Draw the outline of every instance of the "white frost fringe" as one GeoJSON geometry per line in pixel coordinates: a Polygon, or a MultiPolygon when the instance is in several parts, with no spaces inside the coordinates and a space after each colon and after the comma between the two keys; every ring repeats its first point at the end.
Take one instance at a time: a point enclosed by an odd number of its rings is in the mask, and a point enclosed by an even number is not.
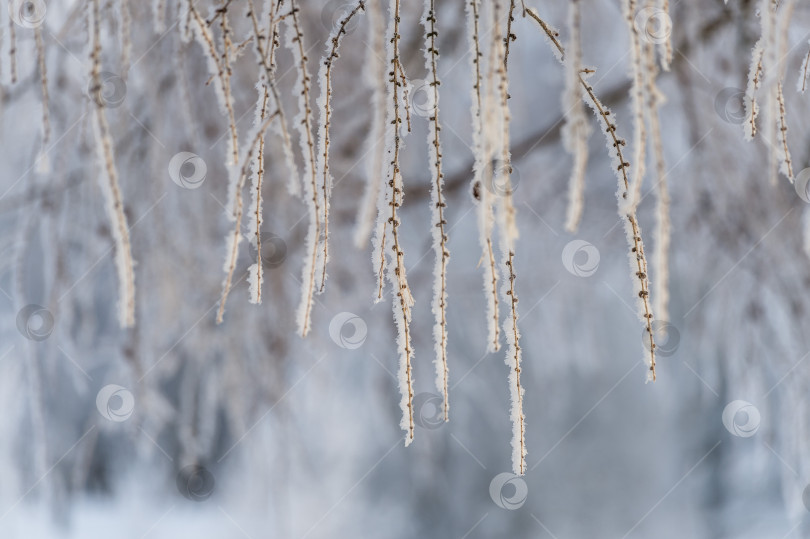
{"type": "Polygon", "coordinates": [[[360,249],[368,242],[374,223],[381,183],[380,175],[384,167],[385,147],[382,143],[386,114],[385,98],[386,94],[385,82],[387,78],[386,63],[378,52],[384,49],[383,40],[385,30],[383,18],[378,0],[367,0],[366,5],[368,20],[368,38],[369,45],[363,67],[363,80],[367,88],[371,90],[371,108],[372,112],[371,125],[365,144],[367,153],[371,153],[371,158],[367,160],[365,169],[366,183],[364,194],[359,206],[354,237],[354,245],[360,249]]]}
{"type": "Polygon", "coordinates": [[[286,44],[292,54],[298,73],[292,94],[299,96],[298,112],[293,121],[297,127],[299,135],[299,142],[304,164],[304,200],[308,207],[309,223],[305,244],[305,262],[302,271],[302,284],[301,299],[296,316],[299,334],[303,337],[309,333],[311,326],[311,312],[314,299],[315,283],[321,256],[318,251],[318,245],[321,233],[321,201],[317,191],[314,149],[311,126],[312,122],[309,100],[309,80],[301,35],[298,26],[298,9],[293,0],[291,4],[291,14],[286,20],[286,44]]]}
{"type": "Polygon", "coordinates": [[[487,134],[491,130],[487,127],[494,122],[494,103],[492,99],[492,92],[485,92],[486,107],[482,101],[483,70],[481,46],[479,30],[481,5],[479,0],[466,1],[466,25],[468,45],[473,52],[470,56],[470,68],[474,78],[471,90],[471,108],[473,151],[474,155],[473,177],[471,185],[474,199],[477,203],[476,212],[480,248],[484,295],[486,303],[487,337],[487,350],[491,352],[498,351],[500,347],[500,340],[498,320],[498,302],[496,286],[498,275],[493,253],[492,238],[494,223],[492,196],[488,185],[492,180],[491,160],[493,152],[493,144],[487,134]]]}
{"type": "MultiPolygon", "coordinates": [[[[501,269],[506,277],[501,284],[501,301],[507,305],[507,314],[502,326],[507,345],[504,361],[509,368],[510,373],[508,378],[511,398],[510,416],[512,424],[512,461],[513,473],[520,475],[525,474],[525,460],[526,452],[523,404],[524,390],[520,383],[521,358],[522,354],[519,344],[520,333],[518,328],[517,299],[515,291],[514,244],[518,236],[512,199],[511,170],[511,157],[509,143],[510,122],[511,118],[508,103],[508,77],[505,58],[506,53],[504,35],[500,27],[504,23],[500,0],[495,0],[492,4],[493,24],[492,28],[490,72],[496,75],[490,78],[494,83],[497,79],[497,88],[490,84],[487,91],[494,94],[497,89],[499,96],[493,100],[499,103],[497,110],[501,149],[496,176],[497,180],[495,184],[500,192],[497,197],[496,214],[499,236],[499,248],[501,256],[501,269]]],[[[492,136],[497,137],[497,130],[491,130],[492,136]]],[[[506,18],[511,17],[511,11],[506,14],[506,18]]]]}
{"type": "Polygon", "coordinates": [[[567,57],[563,60],[566,76],[562,105],[565,112],[565,123],[562,130],[563,147],[573,156],[573,165],[569,183],[569,200],[565,228],[572,233],[576,232],[583,212],[585,177],[588,160],[588,151],[587,140],[591,133],[582,100],[582,90],[579,78],[582,67],[581,34],[580,28],[580,0],[569,0],[568,23],[570,38],[567,57]]]}
{"type": "MultiPolygon", "coordinates": [[[[249,300],[252,304],[260,304],[263,279],[263,265],[261,255],[261,226],[263,221],[262,210],[262,189],[264,169],[264,135],[261,135],[258,150],[252,161],[251,168],[251,203],[249,209],[249,215],[253,216],[253,234],[251,238],[251,243],[256,252],[256,262],[248,268],[249,300]]],[[[256,86],[258,94],[254,117],[254,126],[263,124],[266,116],[269,98],[269,92],[267,86],[260,81],[256,86]]]]}
{"type": "MultiPolygon", "coordinates": [[[[115,265],[119,283],[118,306],[119,323],[122,328],[133,327],[135,320],[135,300],[134,263],[131,252],[130,238],[115,164],[113,143],[102,102],[97,101],[101,98],[96,96],[93,127],[98,158],[102,173],[99,178],[107,215],[110,222],[111,233],[115,244],[115,265]]],[[[100,84],[101,49],[99,21],[99,0],[94,0],[88,4],[88,26],[91,67],[90,73],[92,84],[99,87],[94,90],[94,94],[100,94],[100,84]]]]}
{"type": "Polygon", "coordinates": [[[433,296],[431,306],[434,322],[433,328],[436,378],[435,382],[437,389],[443,396],[443,414],[445,422],[449,420],[449,402],[447,344],[446,301],[447,303],[446,271],[449,254],[447,247],[446,221],[444,216],[445,206],[442,191],[443,184],[442,159],[440,139],[439,98],[438,60],[435,0],[425,0],[423,17],[421,21],[426,33],[426,40],[424,52],[426,68],[429,79],[428,91],[432,107],[429,130],[428,145],[428,156],[431,172],[431,224],[433,248],[435,255],[433,274],[433,296]]]}
{"type": "Polygon", "coordinates": [[[644,82],[645,76],[640,37],[634,25],[637,5],[636,0],[622,0],[622,11],[627,23],[630,41],[632,86],[631,91],[631,108],[633,120],[633,153],[631,173],[631,186],[629,190],[627,199],[623,201],[626,206],[625,211],[629,213],[633,212],[639,203],[641,196],[641,190],[645,173],[646,145],[646,133],[644,119],[645,87],[644,82]]]}

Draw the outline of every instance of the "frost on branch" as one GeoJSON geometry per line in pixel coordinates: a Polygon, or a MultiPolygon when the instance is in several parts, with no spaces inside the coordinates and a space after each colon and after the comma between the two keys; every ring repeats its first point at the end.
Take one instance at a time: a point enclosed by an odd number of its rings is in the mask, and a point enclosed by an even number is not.
{"type": "MultiPolygon", "coordinates": [[[[251,242],[257,253],[256,263],[252,264],[248,269],[249,301],[255,304],[260,304],[262,300],[263,265],[261,255],[262,251],[261,238],[262,210],[262,188],[264,172],[264,158],[265,134],[260,134],[258,146],[251,168],[251,203],[248,214],[252,217],[252,229],[253,235],[251,242]]],[[[255,110],[254,125],[261,125],[267,117],[269,100],[269,90],[265,84],[257,83],[258,98],[255,110]]]]}
{"type": "Polygon", "coordinates": [[[635,18],[637,11],[637,0],[621,0],[622,11],[626,21],[630,40],[631,76],[632,83],[631,92],[631,110],[633,121],[633,160],[634,166],[631,172],[630,188],[627,197],[620,202],[628,204],[628,211],[634,211],[640,201],[642,184],[645,173],[646,145],[646,133],[644,120],[645,114],[645,73],[641,47],[641,40],[635,24],[635,18]]]}
{"type": "Polygon", "coordinates": [[[565,123],[562,130],[563,147],[573,156],[573,165],[569,183],[569,200],[565,228],[572,233],[577,230],[583,212],[585,176],[588,160],[588,147],[587,142],[591,129],[586,116],[582,99],[582,89],[578,79],[582,68],[581,36],[580,27],[580,0],[570,0],[568,10],[568,25],[570,36],[567,56],[563,62],[565,69],[565,91],[563,95],[562,105],[565,112],[565,123]]]}
{"type": "Polygon", "coordinates": [[[429,82],[430,102],[432,106],[429,118],[428,154],[431,177],[432,240],[435,259],[433,274],[433,297],[431,306],[434,319],[433,328],[436,376],[436,386],[443,396],[443,414],[445,422],[449,420],[449,404],[446,307],[447,295],[447,264],[449,259],[448,242],[444,212],[446,205],[442,191],[444,182],[442,170],[442,156],[440,140],[439,99],[438,57],[437,42],[437,26],[435,0],[425,0],[422,22],[426,32],[425,59],[429,82]]]}
{"type": "Polygon", "coordinates": [[[299,110],[293,121],[298,128],[300,149],[304,157],[304,197],[309,211],[309,225],[305,245],[305,262],[302,271],[302,293],[297,315],[298,330],[301,336],[307,336],[311,326],[311,310],[313,305],[319,254],[318,248],[322,224],[322,206],[318,191],[316,175],[315,143],[312,131],[312,110],[310,106],[310,79],[307,68],[307,58],[299,22],[299,12],[295,0],[291,0],[291,9],[290,16],[286,18],[286,44],[292,54],[297,72],[297,77],[293,92],[299,99],[298,105],[299,110]]]}
{"type": "Polygon", "coordinates": [[[403,201],[404,187],[400,169],[400,156],[403,132],[402,96],[404,77],[400,63],[399,48],[400,0],[389,0],[389,20],[386,32],[386,56],[389,60],[387,103],[386,111],[385,150],[386,159],[385,176],[385,188],[381,190],[378,199],[378,215],[375,227],[372,260],[378,273],[378,287],[376,302],[382,298],[383,275],[392,287],[392,307],[397,333],[397,346],[399,358],[398,378],[400,391],[400,407],[402,411],[401,428],[406,432],[405,445],[410,445],[414,436],[414,421],[412,375],[412,350],[410,330],[411,310],[414,301],[407,281],[399,228],[399,209],[403,201]]]}
{"type": "MultiPolygon", "coordinates": [[[[599,125],[606,139],[606,144],[611,160],[611,165],[618,183],[617,194],[619,215],[623,222],[629,249],[628,255],[638,315],[645,327],[645,345],[647,361],[649,369],[648,380],[654,381],[656,377],[655,366],[655,347],[652,323],[653,318],[650,300],[647,262],[635,209],[626,202],[629,195],[630,183],[627,173],[630,163],[625,160],[622,150],[627,143],[616,135],[615,118],[609,109],[602,104],[586,80],[594,71],[586,68],[580,76],[580,83],[585,91],[584,100],[593,110],[599,125]]],[[[528,12],[546,34],[549,39],[552,50],[557,49],[564,57],[564,51],[554,32],[536,13],[528,12]]]]}
{"type": "Polygon", "coordinates": [[[756,121],[759,111],[759,107],[757,101],[757,91],[761,83],[762,71],[763,47],[763,41],[761,37],[756,43],[752,51],[752,58],[750,66],[744,100],[745,120],[743,123],[744,135],[745,140],[749,141],[753,139],[757,132],[756,121]]]}
{"type": "Polygon", "coordinates": [[[494,107],[491,98],[491,92],[486,92],[486,117],[482,105],[483,82],[481,62],[483,58],[480,37],[480,12],[481,6],[479,0],[469,0],[466,4],[466,29],[468,44],[472,52],[469,56],[471,60],[470,64],[473,81],[471,92],[471,109],[474,162],[471,189],[474,200],[477,204],[476,211],[481,258],[484,294],[486,303],[487,343],[488,351],[497,351],[500,346],[497,287],[498,275],[493,249],[492,237],[494,225],[491,190],[486,186],[492,182],[492,173],[491,160],[493,149],[492,141],[486,136],[493,121],[494,107]]]}
{"type": "Polygon", "coordinates": [[[318,82],[320,94],[316,102],[318,107],[319,115],[319,127],[316,169],[317,175],[321,182],[323,209],[323,221],[324,233],[319,250],[322,261],[322,267],[320,271],[320,279],[319,292],[324,292],[326,277],[326,267],[329,257],[328,247],[329,233],[329,208],[333,179],[329,170],[329,131],[332,108],[331,98],[332,94],[332,69],[334,61],[338,58],[338,49],[341,39],[346,33],[347,26],[356,14],[364,9],[364,2],[360,0],[354,8],[349,12],[335,25],[326,42],[326,56],[321,60],[318,76],[318,82]]]}
{"type": "MultiPolygon", "coordinates": [[[[808,70],[810,67],[810,48],[802,61],[801,67],[798,78],[796,88],[799,93],[804,94],[807,89],[808,83],[808,70]]],[[[807,42],[810,44],[810,41],[807,42]]]]}
{"type": "Polygon", "coordinates": [[[385,27],[379,1],[368,2],[366,9],[368,24],[368,43],[367,52],[363,66],[363,82],[371,92],[371,123],[365,143],[366,151],[370,156],[366,161],[365,171],[366,183],[363,197],[358,207],[356,226],[354,236],[355,247],[362,248],[368,242],[377,212],[377,203],[381,188],[381,176],[384,170],[385,148],[382,142],[386,118],[386,61],[378,52],[384,49],[383,40],[385,33],[385,27]]]}
{"type": "Polygon", "coordinates": [[[515,243],[517,236],[511,179],[512,168],[509,141],[510,121],[511,117],[508,102],[508,44],[515,39],[511,27],[515,5],[513,0],[506,14],[506,34],[500,31],[503,16],[499,0],[495,0],[492,5],[493,16],[489,80],[488,93],[492,95],[491,102],[496,102],[495,115],[497,129],[488,129],[488,135],[501,144],[495,175],[493,190],[497,192],[496,214],[499,236],[498,246],[501,256],[501,269],[506,277],[501,286],[501,301],[507,305],[507,315],[503,323],[503,330],[506,337],[506,354],[504,360],[511,372],[508,378],[511,397],[510,415],[512,426],[512,462],[513,472],[518,475],[524,475],[526,450],[523,405],[524,390],[520,383],[521,361],[517,307],[518,300],[515,289],[515,243]]]}
{"type": "MultiPolygon", "coordinates": [[[[238,247],[242,237],[240,230],[243,212],[243,205],[242,192],[245,180],[252,167],[258,166],[253,159],[258,147],[263,147],[262,141],[266,130],[270,123],[279,113],[276,112],[266,117],[264,121],[253,126],[252,131],[248,135],[246,148],[242,150],[243,160],[242,166],[235,165],[229,166],[229,185],[233,186],[232,204],[227,215],[234,224],[234,229],[226,237],[226,255],[223,269],[226,275],[223,284],[222,294],[216,320],[218,324],[222,322],[227,299],[230,292],[238,255],[238,247]]],[[[261,264],[261,255],[259,251],[257,264],[261,264]]],[[[257,276],[251,286],[259,283],[257,276]]],[[[266,101],[260,98],[261,105],[266,105],[266,101]]]]}
{"type": "Polygon", "coordinates": [[[90,93],[93,98],[93,129],[99,162],[103,173],[100,177],[100,184],[115,246],[115,264],[119,282],[118,309],[119,324],[123,328],[132,327],[135,322],[135,303],[134,262],[132,258],[129,231],[124,210],[115,162],[113,145],[102,99],[101,62],[101,48],[99,22],[100,0],[92,0],[87,6],[88,30],[90,35],[91,87],[90,93]]]}

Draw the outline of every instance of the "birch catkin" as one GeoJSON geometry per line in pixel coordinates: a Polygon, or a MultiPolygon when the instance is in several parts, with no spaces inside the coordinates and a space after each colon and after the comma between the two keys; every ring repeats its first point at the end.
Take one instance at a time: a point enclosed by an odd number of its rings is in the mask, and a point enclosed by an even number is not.
{"type": "Polygon", "coordinates": [[[435,0],[425,0],[422,22],[426,32],[425,55],[426,68],[428,72],[430,109],[429,121],[428,152],[431,175],[432,238],[435,257],[433,275],[433,293],[432,308],[434,319],[433,331],[435,347],[436,386],[443,396],[443,414],[445,422],[449,420],[449,396],[448,377],[446,303],[447,299],[447,264],[450,256],[447,246],[448,239],[446,229],[447,222],[444,214],[446,206],[442,191],[443,186],[442,157],[440,139],[439,100],[438,56],[437,41],[438,37],[435,0]]]}

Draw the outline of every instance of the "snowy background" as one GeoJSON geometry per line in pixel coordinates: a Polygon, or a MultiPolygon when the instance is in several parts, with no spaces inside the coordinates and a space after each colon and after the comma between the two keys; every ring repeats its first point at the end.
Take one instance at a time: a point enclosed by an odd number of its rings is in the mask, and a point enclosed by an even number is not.
{"type": "MultiPolygon", "coordinates": [[[[448,302],[451,422],[437,421],[430,304],[432,272],[426,118],[415,113],[403,158],[405,204],[401,215],[406,264],[415,300],[413,334],[417,429],[413,445],[403,447],[390,297],[375,305],[370,246],[354,247],[354,226],[366,179],[372,98],[361,71],[374,51],[363,17],[346,37],[335,67],[331,167],[335,180],[331,217],[332,249],[327,290],[315,299],[312,334],[304,340],[295,333],[307,208],[285,188],[288,175],[277,139],[267,138],[264,222],[266,280],[262,306],[249,304],[245,272],[257,257],[244,241],[223,325],[215,325],[225,255],[228,121],[220,114],[200,45],[181,41],[175,0],[165,1],[165,30],[156,29],[151,2],[131,2],[132,66],[108,113],[136,267],[136,327],[119,329],[113,242],[101,192],[91,118],[85,0],[49,1],[43,25],[53,132],[47,151],[51,171],[36,166],[41,144],[41,90],[33,29],[15,27],[17,83],[11,84],[10,23],[2,24],[0,230],[0,536],[10,538],[330,537],[781,538],[810,536],[810,518],[801,497],[810,479],[809,377],[810,273],[802,232],[806,204],[784,178],[769,185],[765,144],[742,141],[739,89],[745,87],[751,48],[760,34],[756,4],[749,0],[680,0],[672,3],[674,62],[658,82],[667,99],[661,113],[672,201],[671,302],[668,338],[659,343],[658,382],[645,384],[641,326],[633,309],[625,240],[616,210],[615,181],[600,133],[591,136],[583,223],[575,236],[563,231],[571,160],[560,143],[562,70],[533,22],[517,15],[509,64],[516,210],[520,236],[516,250],[529,470],[524,479],[499,476],[511,470],[508,371],[501,352],[488,355],[477,231],[469,185],[471,175],[470,74],[462,0],[438,1],[442,132],[450,243],[448,302]],[[198,154],[208,169],[202,186],[185,190],[170,179],[168,164],[179,151],[198,154]],[[599,260],[565,260],[563,248],[577,238],[594,245],[599,260]],[[587,277],[570,269],[588,263],[596,270],[587,277]],[[723,423],[723,411],[732,402],[731,420],[723,423]]],[[[599,68],[590,82],[617,116],[619,130],[630,139],[627,29],[616,0],[583,0],[584,63],[599,68]]],[[[810,32],[809,5],[798,1],[790,29],[785,88],[789,135],[796,173],[810,164],[809,100],[794,90],[810,32]]],[[[342,1],[300,1],[312,78],[342,1]]],[[[252,123],[257,67],[249,46],[233,66],[233,94],[241,137],[252,123]]],[[[410,79],[425,79],[419,2],[402,3],[402,58],[410,79]]],[[[120,68],[121,0],[102,1],[103,70],[115,75],[120,68]]],[[[293,56],[282,45],[277,76],[287,110],[295,111],[293,56]]],[[[655,193],[649,182],[638,215],[651,252],[655,193]]],[[[551,23],[564,28],[566,1],[530,2],[551,23]]],[[[242,1],[234,1],[233,24],[240,42],[249,32],[242,1]]]]}

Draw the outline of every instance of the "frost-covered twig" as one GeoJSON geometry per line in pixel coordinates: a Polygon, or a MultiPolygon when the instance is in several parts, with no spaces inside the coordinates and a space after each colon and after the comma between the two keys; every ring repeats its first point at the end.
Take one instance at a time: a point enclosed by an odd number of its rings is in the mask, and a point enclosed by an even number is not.
{"type": "Polygon", "coordinates": [[[646,133],[644,120],[645,92],[644,83],[646,76],[642,59],[641,40],[634,23],[637,7],[637,0],[621,0],[622,8],[630,38],[631,75],[632,79],[631,96],[631,107],[633,123],[633,161],[635,165],[631,173],[631,188],[626,202],[629,206],[628,211],[633,211],[640,201],[642,184],[645,173],[646,151],[646,133]]]}
{"type": "Polygon", "coordinates": [[[10,81],[12,85],[17,83],[17,58],[16,54],[17,50],[16,34],[15,23],[9,10],[8,24],[9,22],[9,50],[10,72],[10,81]]]}
{"type": "Polygon", "coordinates": [[[588,150],[587,141],[591,131],[585,112],[582,97],[582,89],[578,79],[582,68],[580,9],[580,0],[571,0],[568,7],[569,53],[563,62],[566,75],[563,99],[563,108],[565,112],[565,122],[562,132],[563,145],[573,158],[573,165],[569,183],[569,202],[565,224],[566,230],[573,233],[577,230],[583,211],[585,177],[588,159],[588,150]]]}
{"type": "Polygon", "coordinates": [[[410,329],[412,297],[406,276],[403,251],[400,238],[398,209],[403,202],[404,190],[400,167],[400,158],[402,130],[401,96],[402,82],[398,75],[400,71],[399,40],[400,0],[389,0],[389,23],[386,32],[386,50],[390,66],[388,82],[387,128],[385,135],[386,154],[390,156],[386,169],[387,190],[382,190],[379,199],[379,211],[374,244],[373,260],[386,257],[385,237],[390,227],[391,246],[387,249],[388,253],[385,274],[395,293],[392,301],[393,313],[397,329],[397,343],[400,358],[398,376],[401,397],[400,402],[402,413],[401,428],[406,432],[405,445],[409,445],[414,439],[414,422],[412,376],[412,354],[410,329]]]}
{"type": "Polygon", "coordinates": [[[186,0],[193,33],[201,47],[207,59],[209,73],[215,80],[214,85],[217,101],[224,115],[228,118],[230,133],[226,164],[233,164],[237,162],[238,152],[238,135],[235,122],[232,97],[230,90],[230,66],[225,66],[218,52],[212,35],[207,23],[197,10],[191,0],[186,0]]]}
{"type": "Polygon", "coordinates": [[[152,0],[152,12],[154,29],[156,33],[160,34],[165,31],[165,18],[166,0],[152,0]]]}
{"type": "Polygon", "coordinates": [[[37,162],[37,170],[41,173],[46,173],[50,171],[50,166],[49,157],[46,153],[51,137],[51,129],[49,109],[49,96],[45,46],[43,41],[41,27],[37,26],[34,30],[36,49],[40,74],[41,90],[42,124],[42,129],[41,150],[37,162]]]}
{"type": "Polygon", "coordinates": [[[90,93],[94,101],[94,130],[99,160],[105,172],[105,176],[100,183],[106,204],[106,211],[108,216],[115,245],[115,263],[119,281],[119,291],[118,312],[120,325],[124,328],[134,326],[135,308],[134,263],[132,258],[129,231],[123,205],[114,158],[113,144],[101,94],[102,87],[101,74],[101,47],[99,23],[99,0],[91,0],[87,7],[88,19],[88,30],[90,39],[91,85],[90,93]]]}
{"type": "MultiPolygon", "coordinates": [[[[263,268],[261,236],[262,212],[262,188],[264,172],[264,157],[265,137],[263,133],[259,136],[258,148],[252,166],[252,178],[251,187],[252,197],[249,212],[253,218],[253,229],[254,237],[253,242],[257,252],[256,263],[249,267],[248,281],[250,288],[250,303],[260,304],[262,300],[263,268]]],[[[260,82],[257,86],[259,97],[257,102],[254,122],[255,126],[262,123],[266,120],[268,110],[269,92],[267,85],[260,82]]]]}
{"type": "Polygon", "coordinates": [[[479,33],[480,7],[479,0],[469,0],[466,4],[466,24],[468,44],[474,52],[471,56],[471,71],[474,76],[471,92],[471,111],[474,160],[472,186],[473,197],[477,203],[476,209],[479,241],[482,252],[481,261],[486,261],[483,273],[484,294],[487,305],[486,313],[487,323],[487,347],[489,351],[497,351],[500,346],[500,330],[498,322],[497,269],[494,257],[492,241],[492,232],[494,224],[490,191],[484,184],[485,168],[489,167],[490,160],[485,154],[484,116],[482,108],[482,76],[481,61],[483,57],[479,33]]]}
{"type": "Polygon", "coordinates": [[[428,153],[431,171],[432,240],[435,257],[432,309],[435,321],[433,330],[435,345],[436,388],[443,394],[443,413],[445,421],[449,421],[449,404],[446,307],[447,295],[447,265],[449,258],[449,252],[447,246],[448,237],[445,229],[447,222],[444,217],[445,202],[442,191],[444,182],[442,170],[442,157],[440,139],[439,100],[438,56],[437,41],[438,35],[435,4],[435,0],[425,0],[422,22],[426,32],[425,55],[426,66],[428,73],[431,105],[428,153]]]}
{"type": "Polygon", "coordinates": [[[505,294],[508,298],[510,307],[504,325],[508,352],[505,363],[510,367],[509,384],[511,388],[511,403],[510,414],[513,428],[512,447],[513,452],[512,456],[513,470],[515,474],[521,475],[525,474],[525,459],[526,455],[525,438],[525,419],[523,411],[523,401],[525,390],[521,385],[520,378],[522,353],[519,343],[520,335],[517,322],[518,318],[517,307],[518,300],[515,289],[514,252],[510,250],[506,252],[504,264],[507,277],[502,286],[505,294]]]}
{"type": "Polygon", "coordinates": [[[287,185],[289,194],[300,197],[301,191],[297,168],[294,157],[291,137],[287,127],[287,120],[275,80],[275,51],[279,46],[278,29],[281,18],[277,13],[283,0],[278,1],[277,7],[273,10],[273,0],[265,0],[265,8],[262,17],[270,19],[270,28],[271,38],[266,46],[264,45],[266,37],[260,26],[252,0],[249,0],[248,16],[252,22],[254,34],[255,51],[259,62],[264,72],[264,80],[271,94],[276,109],[279,115],[279,121],[272,123],[270,128],[281,140],[282,152],[289,175],[287,185]]]}
{"type": "MultiPolygon", "coordinates": [[[[234,229],[226,238],[226,257],[224,267],[226,275],[223,284],[223,289],[216,319],[217,324],[222,322],[227,299],[231,289],[233,275],[238,255],[238,246],[241,240],[241,233],[240,229],[243,211],[242,190],[246,178],[251,166],[255,166],[253,155],[259,145],[265,131],[269,125],[278,114],[274,112],[261,123],[254,125],[254,133],[247,139],[249,143],[246,149],[241,167],[237,165],[230,165],[229,170],[229,184],[235,186],[235,192],[233,196],[231,208],[227,215],[235,223],[234,229]]],[[[258,264],[261,264],[261,252],[258,252],[258,264]]]]}
{"type": "Polygon", "coordinates": [[[763,41],[761,37],[756,43],[752,51],[752,59],[749,69],[748,80],[745,93],[744,100],[745,121],[743,122],[744,136],[745,140],[750,141],[755,137],[757,132],[756,121],[759,111],[756,95],[761,82],[763,53],[763,41]]]}
{"type": "Polygon", "coordinates": [[[383,40],[385,33],[384,21],[378,0],[371,0],[366,8],[368,24],[368,44],[366,57],[363,67],[363,80],[371,92],[371,107],[372,112],[371,123],[365,145],[368,149],[365,153],[371,153],[371,158],[366,161],[366,184],[363,197],[358,209],[354,238],[355,247],[361,248],[369,239],[374,222],[381,182],[380,178],[383,170],[385,155],[385,146],[380,143],[385,128],[386,114],[385,96],[386,92],[385,82],[387,77],[385,60],[380,53],[384,48],[383,40]]]}
{"type": "Polygon", "coordinates": [[[779,143],[781,149],[779,158],[780,160],[780,172],[787,177],[790,182],[794,183],[794,177],[791,157],[787,140],[787,130],[788,132],[786,113],[782,85],[781,81],[777,83],[777,101],[779,109],[777,135],[779,143]]]}
{"type": "Polygon", "coordinates": [[[131,35],[132,17],[130,4],[130,0],[120,0],[121,42],[121,77],[126,81],[130,67],[131,62],[132,40],[131,35]]]}
{"type": "Polygon", "coordinates": [[[511,42],[516,40],[516,36],[512,31],[512,24],[514,21],[515,0],[509,0],[509,7],[507,15],[507,19],[506,34],[503,39],[504,41],[504,51],[503,55],[504,69],[508,69],[508,60],[511,42]]]}
{"type": "Polygon", "coordinates": [[[231,30],[228,21],[228,10],[231,0],[223,0],[223,5],[216,10],[220,23],[220,37],[222,48],[220,67],[221,67],[220,76],[223,88],[226,107],[227,105],[230,127],[230,148],[231,158],[225,163],[235,165],[239,162],[238,143],[238,134],[236,124],[231,87],[232,69],[232,60],[231,49],[234,47],[231,39],[231,30]]]}
{"type": "Polygon", "coordinates": [[[323,293],[327,276],[326,269],[329,256],[328,244],[329,236],[329,211],[332,183],[333,179],[329,170],[329,131],[332,108],[331,100],[332,86],[332,68],[334,61],[339,57],[338,50],[341,38],[346,34],[347,26],[358,12],[364,10],[364,0],[359,0],[356,6],[344,16],[342,20],[334,27],[327,41],[327,54],[321,62],[318,75],[320,94],[317,100],[320,120],[317,159],[317,172],[322,180],[323,220],[324,234],[321,251],[322,267],[319,291],[323,293]]]}
{"type": "MultiPolygon", "coordinates": [[[[661,67],[664,71],[669,71],[672,62],[673,52],[671,37],[671,28],[670,31],[666,31],[666,35],[658,43],[658,47],[660,59],[661,67]]],[[[670,0],[656,0],[659,12],[659,16],[664,18],[669,22],[672,20],[670,14],[670,0]]]]}
{"type": "Polygon", "coordinates": [[[294,120],[299,132],[299,141],[304,159],[304,175],[305,197],[310,215],[310,223],[307,235],[305,263],[302,272],[302,295],[297,316],[298,329],[302,337],[307,335],[311,326],[311,311],[314,298],[316,275],[318,263],[318,245],[321,233],[321,206],[318,195],[314,138],[312,132],[312,109],[310,105],[310,79],[307,67],[307,58],[304,47],[303,36],[298,18],[299,9],[296,5],[295,0],[291,0],[291,17],[287,19],[287,45],[292,53],[298,76],[293,93],[299,96],[299,110],[294,120]]]}
{"type": "Polygon", "coordinates": [[[498,119],[501,130],[500,142],[501,150],[496,175],[498,188],[500,192],[497,198],[496,213],[499,235],[498,244],[502,259],[502,269],[508,277],[501,286],[502,300],[510,306],[503,325],[507,346],[505,362],[510,369],[509,382],[511,397],[510,413],[512,425],[512,459],[513,473],[520,475],[525,474],[525,460],[526,452],[523,404],[524,389],[520,385],[521,351],[519,340],[517,305],[518,300],[515,289],[515,270],[514,266],[515,250],[514,244],[518,234],[513,203],[513,191],[511,182],[510,125],[511,116],[508,104],[508,77],[506,57],[506,44],[514,38],[510,33],[510,21],[514,4],[512,0],[507,16],[507,34],[504,38],[500,28],[502,14],[500,0],[494,0],[492,4],[492,13],[493,19],[491,48],[492,62],[489,69],[496,71],[500,115],[498,119]]]}
{"type": "MultiPolygon", "coordinates": [[[[808,69],[810,66],[810,50],[808,50],[801,67],[800,74],[799,78],[797,82],[797,92],[804,94],[807,88],[808,73],[808,69]]],[[[810,44],[810,41],[807,42],[810,44]]]]}
{"type": "MultiPolygon", "coordinates": [[[[655,345],[652,324],[653,315],[651,310],[647,263],[640,231],[634,207],[631,212],[627,212],[628,207],[626,202],[630,185],[627,169],[631,165],[625,160],[622,149],[627,143],[617,136],[612,112],[600,102],[590,85],[586,81],[586,77],[594,71],[586,69],[580,77],[580,82],[585,91],[584,99],[594,112],[605,136],[618,186],[617,193],[619,213],[624,223],[629,249],[628,255],[633,279],[639,317],[643,323],[647,334],[646,345],[649,354],[647,363],[649,367],[648,379],[655,380],[655,345]]],[[[564,55],[564,51],[556,38],[554,31],[535,14],[532,18],[536,20],[548,37],[554,48],[564,55]]]]}
{"type": "Polygon", "coordinates": [[[655,83],[658,73],[655,61],[655,52],[652,44],[645,44],[644,48],[645,60],[647,65],[646,96],[649,101],[647,108],[647,120],[652,141],[653,155],[655,166],[656,178],[655,187],[657,195],[656,214],[656,226],[654,232],[654,247],[653,258],[657,277],[653,284],[654,291],[653,298],[653,310],[661,320],[668,320],[669,286],[669,251],[671,231],[670,210],[670,200],[668,186],[667,173],[660,122],[659,109],[664,99],[655,83]]]}
{"type": "Polygon", "coordinates": [[[654,334],[652,328],[652,312],[650,303],[647,264],[640,229],[634,209],[630,212],[626,212],[626,201],[630,186],[626,170],[630,164],[624,160],[621,149],[625,144],[624,140],[617,137],[615,123],[610,119],[615,117],[597,98],[591,86],[582,78],[582,83],[586,91],[588,104],[592,107],[607,138],[608,149],[613,151],[612,159],[618,182],[617,198],[619,202],[619,212],[625,223],[625,232],[630,250],[628,255],[632,273],[635,277],[635,294],[637,298],[639,319],[644,323],[648,339],[649,359],[648,363],[649,371],[648,379],[655,381],[656,377],[655,366],[655,351],[654,334]]]}

